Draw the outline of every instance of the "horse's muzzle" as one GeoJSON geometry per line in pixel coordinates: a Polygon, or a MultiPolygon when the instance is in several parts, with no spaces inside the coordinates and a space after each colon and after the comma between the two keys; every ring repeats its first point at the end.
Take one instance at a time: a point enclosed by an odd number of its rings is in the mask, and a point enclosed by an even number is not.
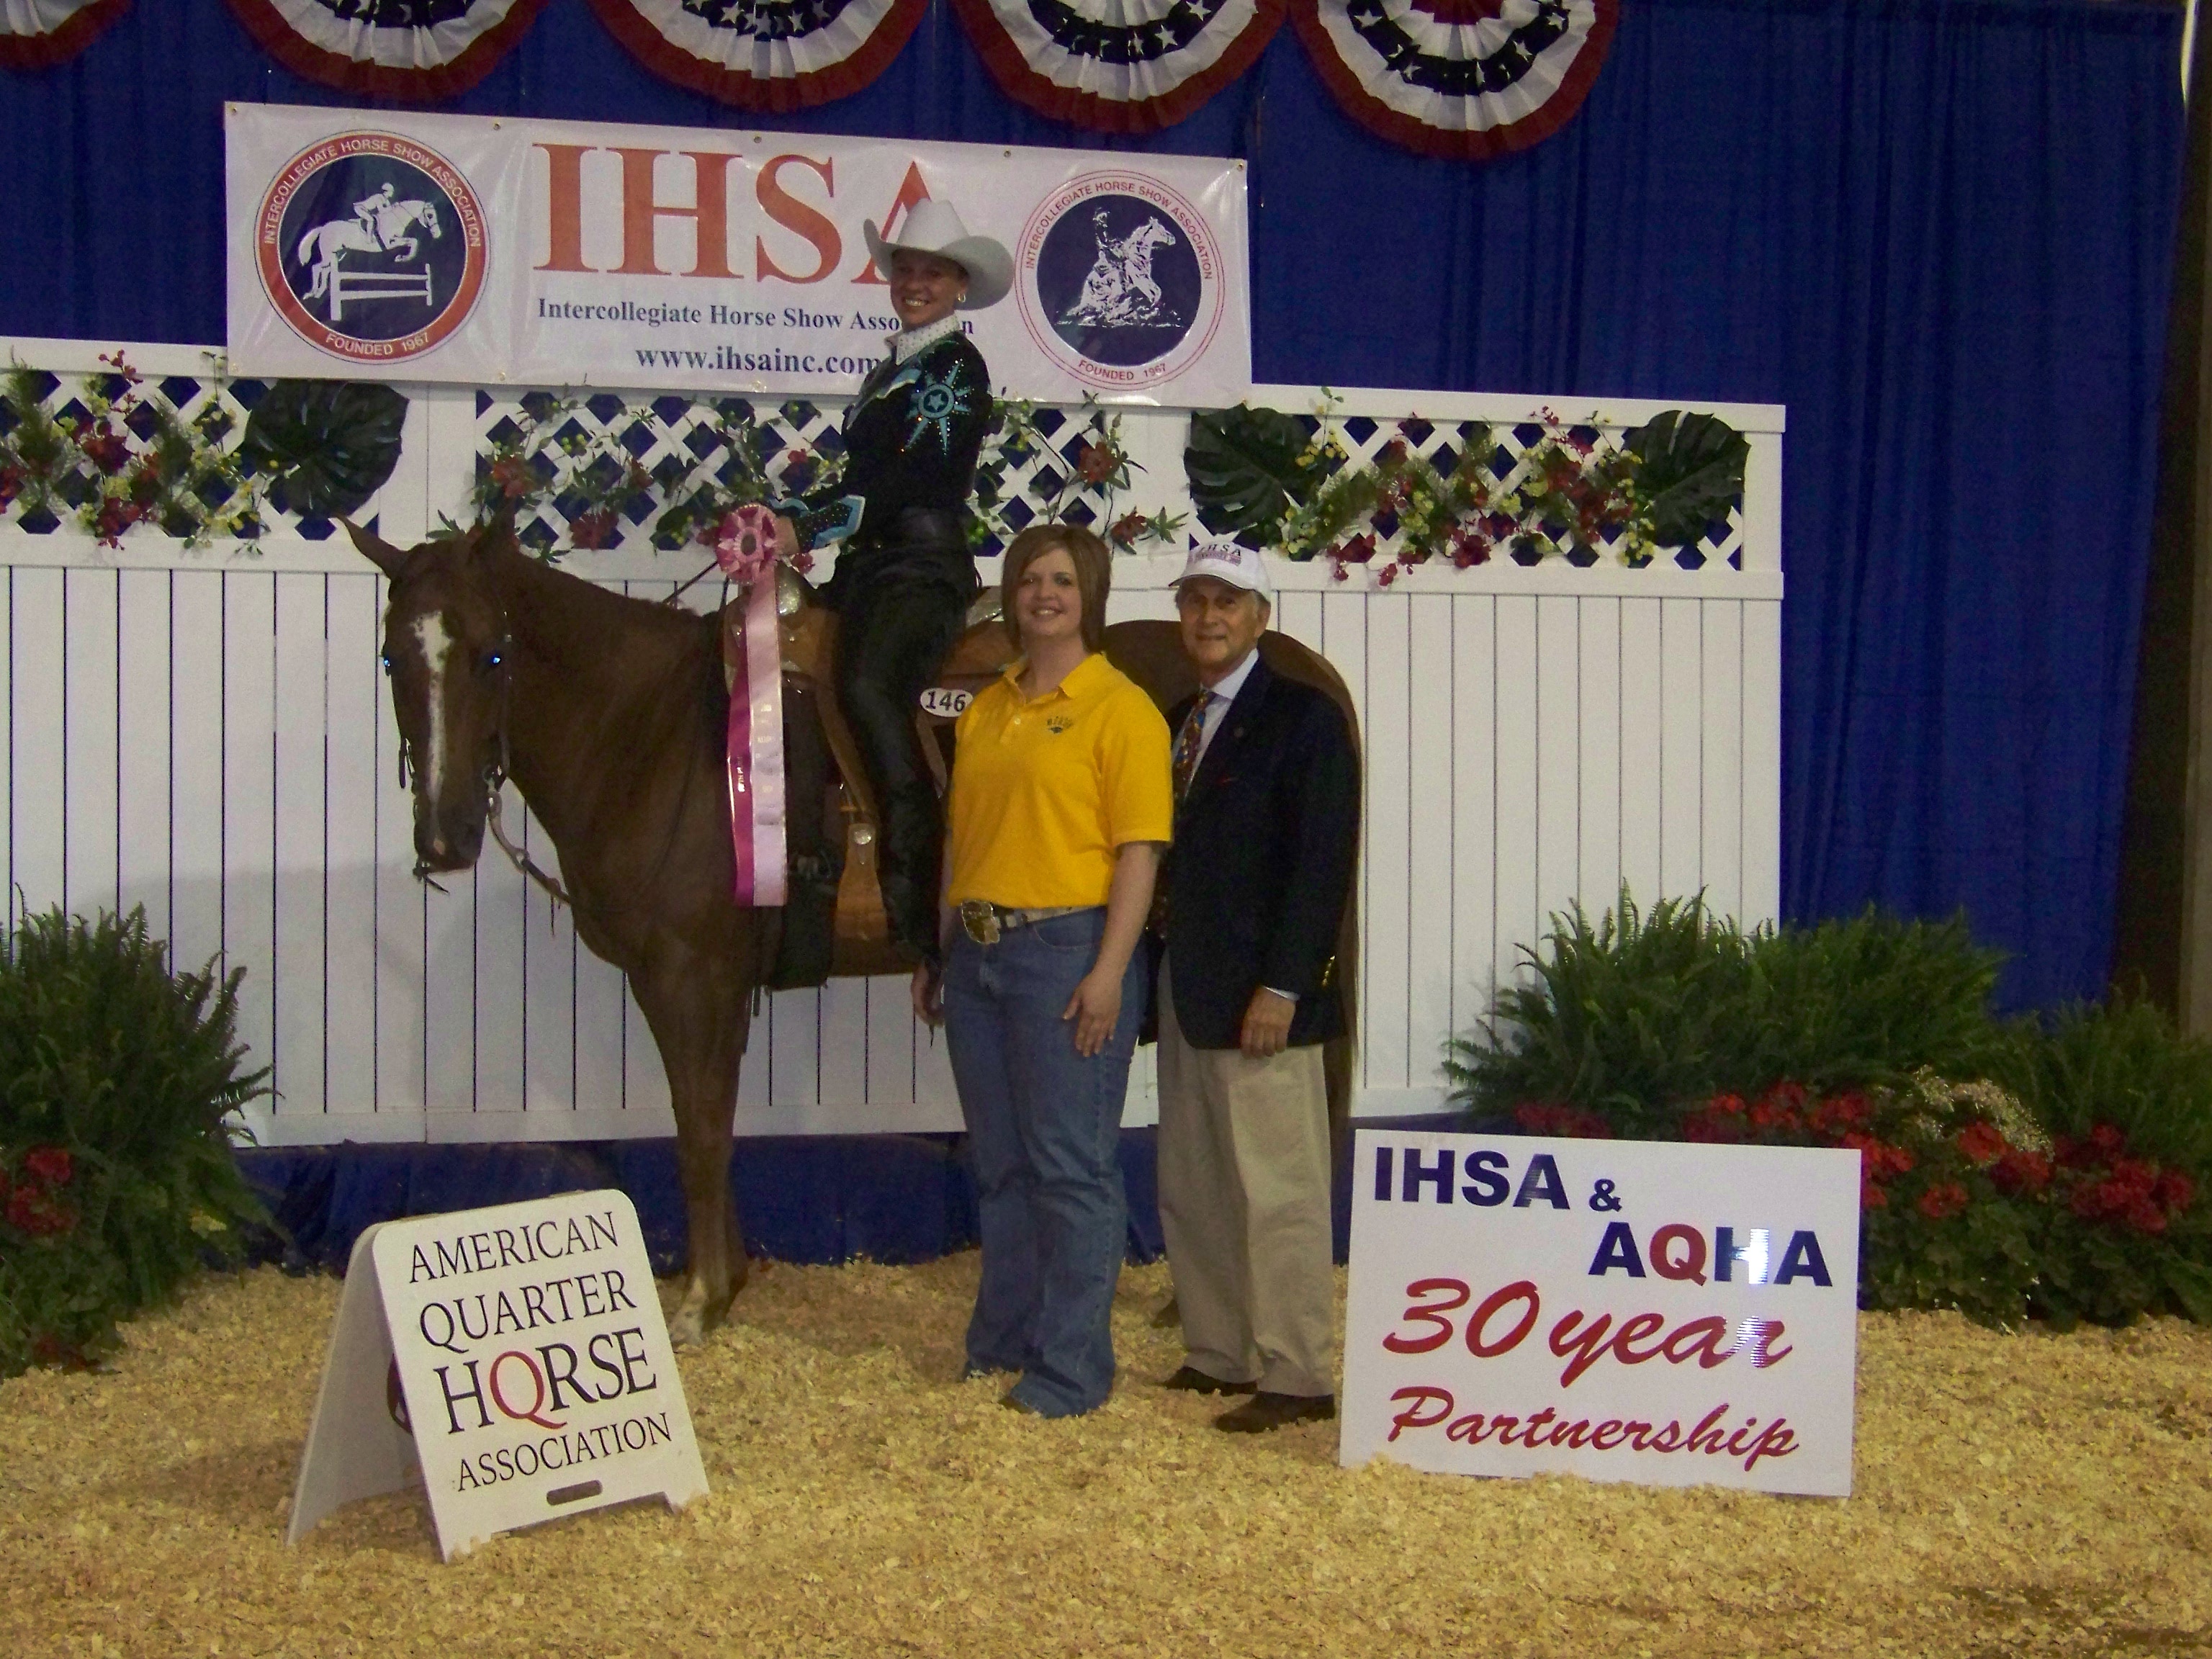
{"type": "Polygon", "coordinates": [[[484,840],[484,822],[480,816],[458,823],[417,823],[414,839],[417,858],[416,874],[456,872],[476,864],[484,840]]]}

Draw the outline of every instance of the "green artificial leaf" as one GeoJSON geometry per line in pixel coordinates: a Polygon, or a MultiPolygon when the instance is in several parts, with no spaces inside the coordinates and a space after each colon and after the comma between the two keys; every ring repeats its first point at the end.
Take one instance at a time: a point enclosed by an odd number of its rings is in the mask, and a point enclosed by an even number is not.
{"type": "Polygon", "coordinates": [[[1747,439],[1713,415],[1668,410],[1624,436],[1623,446],[1639,459],[1635,493],[1652,515],[1654,540],[1664,547],[1687,547],[1701,538],[1709,522],[1723,518],[1742,494],[1748,453],[1747,439]]]}
{"type": "Polygon", "coordinates": [[[274,472],[269,495],[281,508],[307,516],[336,517],[355,513],[389,478],[398,459],[407,398],[391,386],[375,383],[325,380],[280,380],[272,384],[250,415],[240,460],[249,471],[274,472]]]}
{"type": "Polygon", "coordinates": [[[1192,498],[1200,524],[1212,534],[1232,536],[1251,532],[1262,540],[1272,539],[1285,514],[1309,499],[1319,475],[1302,461],[1310,441],[1305,428],[1295,418],[1273,410],[1240,405],[1230,410],[1194,413],[1186,448],[1185,465],[1192,498]]]}

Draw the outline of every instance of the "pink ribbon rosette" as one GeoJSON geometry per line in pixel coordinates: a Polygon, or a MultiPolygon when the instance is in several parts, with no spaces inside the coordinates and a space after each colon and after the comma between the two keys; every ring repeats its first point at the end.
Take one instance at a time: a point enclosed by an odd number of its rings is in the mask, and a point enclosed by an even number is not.
{"type": "Polygon", "coordinates": [[[780,907],[787,902],[786,793],[781,677],[781,641],[776,599],[776,518],[766,506],[751,502],[725,516],[714,542],[716,559],[726,576],[745,589],[744,627],[728,707],[727,764],[738,904],[750,907],[780,907]]]}

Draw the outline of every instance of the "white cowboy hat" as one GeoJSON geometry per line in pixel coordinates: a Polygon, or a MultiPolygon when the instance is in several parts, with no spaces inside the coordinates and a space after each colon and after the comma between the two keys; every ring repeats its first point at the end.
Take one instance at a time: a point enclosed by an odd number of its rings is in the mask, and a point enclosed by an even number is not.
{"type": "Polygon", "coordinates": [[[1013,276],[1012,258],[1004,246],[991,238],[970,235],[955,210],[947,203],[927,197],[909,208],[901,235],[895,240],[885,240],[873,221],[864,221],[865,239],[878,271],[888,281],[891,277],[891,255],[900,248],[932,254],[958,264],[969,275],[968,290],[957,308],[974,311],[995,304],[1011,290],[1013,276]]]}

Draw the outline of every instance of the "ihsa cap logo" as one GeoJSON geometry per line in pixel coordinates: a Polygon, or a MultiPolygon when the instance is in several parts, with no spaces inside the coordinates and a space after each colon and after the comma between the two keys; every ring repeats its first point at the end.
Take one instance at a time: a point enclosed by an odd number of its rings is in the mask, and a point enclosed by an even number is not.
{"type": "Polygon", "coordinates": [[[256,261],[270,303],[298,334],[319,349],[353,362],[388,362],[418,356],[437,347],[465,321],[482,292],[487,262],[484,217],[480,203],[464,176],[440,155],[410,139],[383,132],[355,132],[326,138],[286,165],[264,198],[255,224],[256,261]]]}
{"type": "Polygon", "coordinates": [[[1220,258],[1209,224],[1182,196],[1143,174],[1107,173],[1073,179],[1047,198],[1023,228],[1018,256],[1020,307],[1030,334],[1048,357],[1077,380],[1103,390],[1134,389],[1173,380],[1200,361],[1217,331],[1224,311],[1220,258]]]}

